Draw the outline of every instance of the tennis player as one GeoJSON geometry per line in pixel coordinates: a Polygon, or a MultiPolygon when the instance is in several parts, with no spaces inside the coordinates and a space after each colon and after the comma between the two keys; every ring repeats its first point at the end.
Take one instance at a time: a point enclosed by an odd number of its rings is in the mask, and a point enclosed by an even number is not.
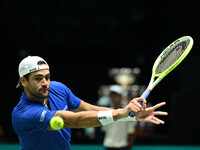
{"type": "Polygon", "coordinates": [[[134,112],[135,116],[132,120],[151,122],[155,124],[164,124],[164,121],[157,118],[153,115],[167,115],[167,112],[157,111],[154,110],[166,104],[164,102],[156,105],[152,107],[146,108],[146,100],[143,98],[136,98],[132,100],[125,108],[121,110],[117,110],[109,108],[104,107],[100,107],[92,105],[80,99],[74,95],[68,87],[63,84],[59,82],[54,81],[50,81],[50,73],[49,66],[46,61],[42,58],[37,56],[28,56],[21,61],[19,65],[19,77],[20,75],[18,86],[21,86],[22,90],[22,95],[19,102],[12,112],[12,122],[14,130],[18,136],[21,147],[21,150],[45,150],[43,149],[52,150],[70,150],[70,145],[71,133],[70,128],[80,128],[95,127],[109,124],[115,121],[126,121],[131,118],[127,116],[130,112],[134,112]],[[57,130],[53,130],[50,126],[50,121],[54,116],[58,116],[62,117],[64,121],[64,125],[63,129],[57,130]],[[143,101],[143,107],[138,102],[143,101]]]}

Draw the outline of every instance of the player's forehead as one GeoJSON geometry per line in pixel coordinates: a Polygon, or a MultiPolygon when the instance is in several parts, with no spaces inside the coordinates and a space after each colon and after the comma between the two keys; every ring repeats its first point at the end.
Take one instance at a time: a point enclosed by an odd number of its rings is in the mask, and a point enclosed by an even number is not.
{"type": "Polygon", "coordinates": [[[45,76],[50,75],[50,70],[48,69],[42,69],[44,70],[39,70],[31,73],[30,76],[30,77],[39,76],[45,76]]]}

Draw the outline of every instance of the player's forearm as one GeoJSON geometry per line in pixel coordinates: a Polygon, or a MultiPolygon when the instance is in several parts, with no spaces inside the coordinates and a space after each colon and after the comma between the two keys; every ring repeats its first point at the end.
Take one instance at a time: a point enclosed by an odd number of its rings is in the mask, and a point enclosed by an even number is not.
{"type": "Polygon", "coordinates": [[[105,107],[92,105],[91,107],[91,111],[103,111],[112,110],[112,108],[105,107]]]}
{"type": "MultiPolygon", "coordinates": [[[[64,128],[82,128],[95,127],[102,126],[102,125],[98,118],[98,111],[86,111],[74,113],[69,111],[57,111],[56,115],[61,116],[64,120],[64,128]]],[[[123,117],[124,117],[122,111],[114,110],[113,109],[112,114],[114,121],[115,121],[123,117]]]]}
{"type": "Polygon", "coordinates": [[[81,99],[81,103],[79,107],[79,108],[76,109],[76,111],[104,111],[111,110],[111,108],[98,106],[92,105],[82,100],[81,99]]]}
{"type": "Polygon", "coordinates": [[[81,128],[96,127],[101,126],[101,124],[98,119],[97,114],[98,116],[98,112],[94,111],[90,112],[92,111],[83,111],[85,112],[80,112],[72,114],[71,118],[70,118],[66,116],[64,120],[65,120],[65,129],[66,127],[71,128],[81,128]]]}

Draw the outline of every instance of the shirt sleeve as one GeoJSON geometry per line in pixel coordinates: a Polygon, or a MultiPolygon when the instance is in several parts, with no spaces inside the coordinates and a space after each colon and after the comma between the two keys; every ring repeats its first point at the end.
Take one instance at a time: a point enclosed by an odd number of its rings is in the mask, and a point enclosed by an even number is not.
{"type": "Polygon", "coordinates": [[[29,109],[28,109],[25,114],[24,114],[22,118],[23,120],[23,125],[24,131],[31,133],[33,133],[39,131],[46,131],[49,125],[51,118],[55,115],[56,111],[47,110],[47,109],[43,107],[35,108],[37,107],[33,107],[29,109]]]}
{"type": "MultiPolygon", "coordinates": [[[[73,94],[71,90],[64,84],[56,81],[51,81],[51,85],[50,86],[51,90],[59,96],[65,101],[67,102],[67,109],[65,110],[74,110],[78,108],[80,106],[81,100],[73,94]]],[[[64,109],[65,107],[65,103],[63,107],[64,109]]]]}
{"type": "Polygon", "coordinates": [[[68,100],[69,110],[74,110],[78,108],[80,106],[81,100],[72,93],[70,89],[68,89],[69,96],[68,100]]]}
{"type": "Polygon", "coordinates": [[[81,100],[73,94],[71,90],[66,86],[64,84],[64,89],[67,99],[68,106],[68,110],[73,110],[77,109],[80,105],[81,104],[81,100]]]}

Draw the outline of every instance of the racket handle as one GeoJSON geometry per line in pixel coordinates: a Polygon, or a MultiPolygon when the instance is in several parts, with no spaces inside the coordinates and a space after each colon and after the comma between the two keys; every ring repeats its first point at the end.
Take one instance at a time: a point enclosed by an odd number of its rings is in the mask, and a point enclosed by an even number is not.
{"type": "MultiPolygon", "coordinates": [[[[146,89],[141,96],[142,97],[146,99],[150,93],[152,91],[148,89],[146,89]]],[[[130,117],[134,117],[135,115],[135,113],[134,112],[130,112],[129,115],[130,117]]],[[[142,105],[142,102],[141,101],[137,103],[141,104],[139,105],[142,105]]]]}
{"type": "Polygon", "coordinates": [[[150,93],[152,91],[148,89],[146,89],[140,97],[142,97],[146,99],[150,93]]]}

